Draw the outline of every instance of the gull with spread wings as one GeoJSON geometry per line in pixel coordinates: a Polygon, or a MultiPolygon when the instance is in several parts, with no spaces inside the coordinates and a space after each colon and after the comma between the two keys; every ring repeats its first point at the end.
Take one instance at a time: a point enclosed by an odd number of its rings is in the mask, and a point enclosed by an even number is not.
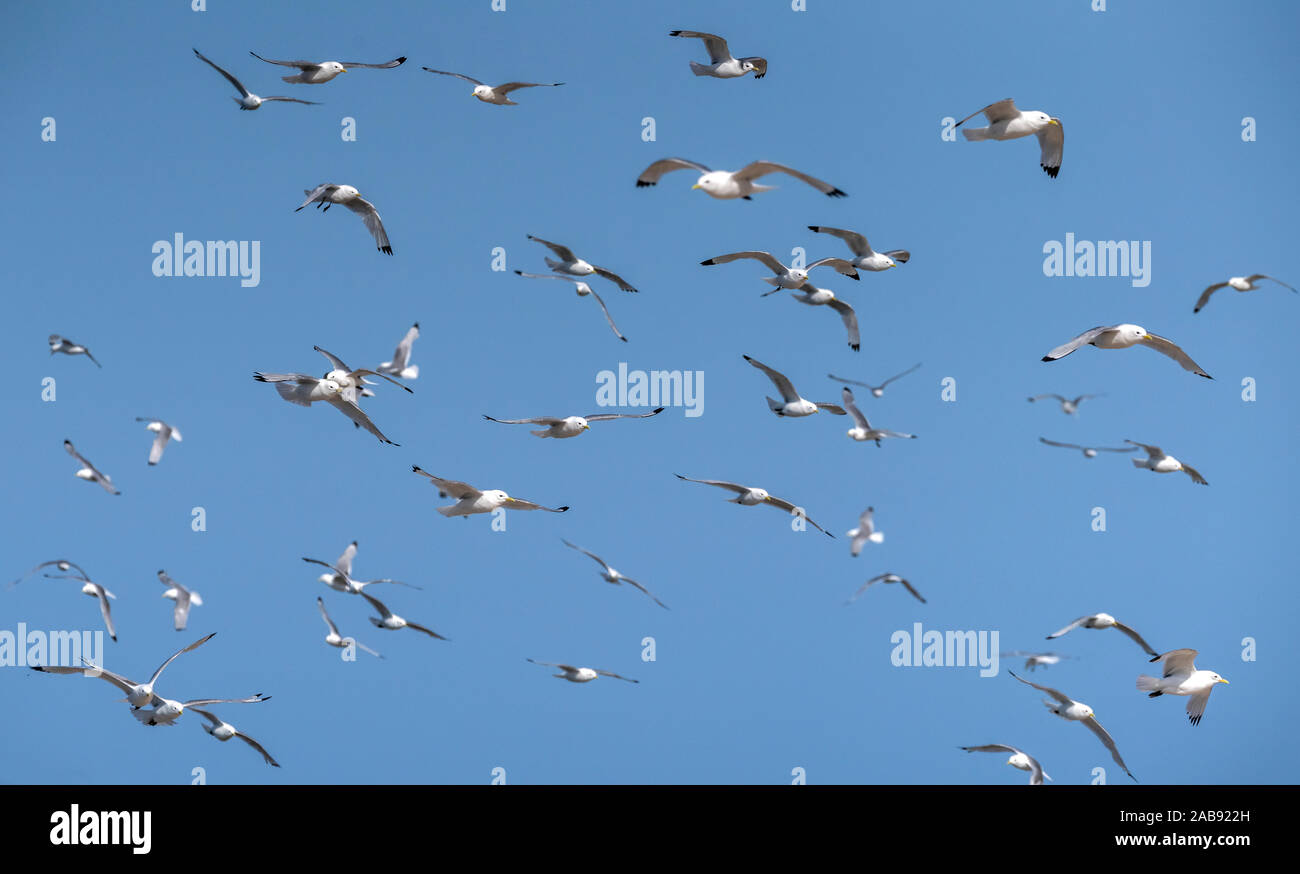
{"type": "Polygon", "coordinates": [[[806,521],[829,537],[835,537],[808,517],[803,509],[784,499],[773,496],[763,488],[751,487],[724,481],[703,480],[688,478],[678,474],[674,474],[681,480],[714,486],[733,492],[738,496],[728,501],[744,506],[768,505],[795,515],[806,521]]]}

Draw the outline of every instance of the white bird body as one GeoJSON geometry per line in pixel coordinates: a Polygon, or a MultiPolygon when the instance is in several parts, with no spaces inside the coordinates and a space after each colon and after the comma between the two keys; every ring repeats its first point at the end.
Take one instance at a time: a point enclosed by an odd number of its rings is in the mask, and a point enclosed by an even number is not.
{"type": "Polygon", "coordinates": [[[409,364],[413,343],[420,336],[419,323],[415,322],[395,349],[392,360],[384,362],[374,369],[379,373],[399,377],[403,379],[414,379],[418,377],[419,370],[418,366],[409,364]]]}
{"type": "Polygon", "coordinates": [[[857,442],[874,441],[879,448],[883,439],[892,438],[915,439],[915,435],[878,428],[872,426],[856,404],[851,390],[846,386],[842,386],[842,403],[844,408],[855,421],[855,426],[846,432],[849,437],[857,442]]]}
{"type": "Polygon", "coordinates": [[[1135,467],[1142,468],[1160,473],[1184,472],[1197,484],[1209,484],[1197,470],[1183,463],[1174,457],[1166,454],[1158,446],[1143,444],[1129,440],[1125,441],[1146,451],[1148,457],[1144,459],[1135,458],[1131,459],[1135,467]]]}
{"type": "Polygon", "coordinates": [[[878,544],[883,543],[884,534],[875,530],[873,519],[874,507],[868,507],[860,516],[859,525],[847,532],[846,536],[851,537],[851,555],[855,557],[859,555],[867,542],[878,544]]]}
{"type": "Polygon", "coordinates": [[[161,583],[169,587],[162,593],[162,597],[176,602],[174,609],[174,626],[177,631],[185,630],[189,611],[192,606],[202,606],[203,601],[198,592],[189,589],[171,579],[163,570],[159,570],[157,574],[161,583]]]}
{"type": "Polygon", "coordinates": [[[98,366],[102,367],[86,347],[55,334],[51,334],[48,339],[51,354],[60,353],[70,355],[83,354],[98,366]]]}
{"type": "Polygon", "coordinates": [[[597,679],[600,675],[623,680],[633,683],[639,683],[639,681],[606,671],[584,667],[555,663],[541,663],[529,658],[528,661],[541,666],[558,668],[563,672],[552,676],[576,683],[585,683],[597,679]]]}

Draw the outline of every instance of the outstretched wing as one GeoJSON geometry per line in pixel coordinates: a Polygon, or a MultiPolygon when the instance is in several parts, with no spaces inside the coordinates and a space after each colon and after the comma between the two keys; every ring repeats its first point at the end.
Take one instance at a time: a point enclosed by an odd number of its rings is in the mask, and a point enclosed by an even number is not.
{"type": "Polygon", "coordinates": [[[1186,370],[1193,372],[1202,377],[1213,378],[1205,371],[1178,346],[1166,338],[1149,333],[1137,342],[1155,350],[1175,360],[1186,370]]]}
{"type": "Polygon", "coordinates": [[[956,123],[954,127],[959,126],[975,116],[983,113],[990,123],[1016,118],[1020,113],[1011,97],[989,105],[969,115],[956,123]]]}
{"type": "Polygon", "coordinates": [[[726,40],[719,36],[709,33],[686,30],[676,30],[670,32],[670,36],[689,38],[697,38],[703,40],[706,48],[709,53],[711,64],[717,64],[732,59],[726,40]]]}
{"type": "Polygon", "coordinates": [[[683,169],[695,169],[702,173],[711,172],[710,168],[702,164],[685,159],[673,157],[659,160],[648,166],[638,177],[636,181],[636,187],[643,187],[654,186],[664,174],[683,169]]]}
{"type": "Polygon", "coordinates": [[[751,180],[775,172],[781,172],[792,176],[815,188],[830,197],[843,197],[847,196],[845,192],[833,185],[784,165],[766,161],[757,161],[745,166],[733,175],[738,180],[751,180]]]}
{"type": "Polygon", "coordinates": [[[484,83],[479,80],[473,78],[466,75],[453,72],[436,70],[426,67],[422,67],[423,70],[431,73],[450,76],[464,80],[476,85],[483,85],[484,83]]]}
{"type": "Polygon", "coordinates": [[[238,90],[243,97],[247,97],[251,94],[242,84],[238,79],[203,55],[197,49],[193,49],[196,56],[219,72],[238,90]]]}

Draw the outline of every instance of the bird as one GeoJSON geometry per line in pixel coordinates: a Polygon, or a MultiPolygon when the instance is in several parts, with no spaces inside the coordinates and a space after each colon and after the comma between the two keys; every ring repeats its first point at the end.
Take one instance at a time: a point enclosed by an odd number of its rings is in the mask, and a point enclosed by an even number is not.
{"type": "Polygon", "coordinates": [[[102,365],[96,360],[87,348],[57,334],[50,334],[48,340],[51,354],[60,353],[70,355],[83,354],[102,369],[102,365]]]}
{"type": "MultiPolygon", "coordinates": [[[[350,556],[347,563],[348,570],[344,570],[342,565],[331,564],[318,559],[303,557],[302,561],[319,565],[329,568],[334,574],[322,574],[318,579],[337,591],[353,594],[360,594],[365,587],[374,584],[385,583],[396,584],[419,590],[421,588],[404,582],[386,578],[364,581],[353,579],[350,574],[350,556]]],[[[355,546],[349,546],[348,550],[355,554],[355,546]]],[[[349,551],[345,550],[344,556],[348,555],[349,551]]]]}
{"type": "Polygon", "coordinates": [[[527,238],[543,245],[552,250],[561,260],[557,261],[548,257],[544,258],[546,264],[554,273],[566,276],[582,277],[596,275],[614,282],[623,291],[635,293],[639,291],[616,274],[602,267],[597,266],[577,257],[571,249],[563,245],[545,240],[530,234],[527,238]]]}
{"type": "Polygon", "coordinates": [[[259,753],[269,765],[279,768],[279,764],[260,743],[239,731],[232,725],[222,720],[209,711],[191,705],[191,709],[208,721],[201,725],[204,731],[218,740],[224,742],[236,737],[243,741],[259,753]]]}
{"type": "Polygon", "coordinates": [[[747,355],[743,355],[744,359],[754,367],[765,373],[775,386],[782,397],[781,402],[766,396],[768,407],[779,417],[802,417],[816,414],[820,409],[835,415],[845,415],[845,411],[840,406],[824,402],[812,402],[800,397],[789,379],[783,374],[761,363],[747,355]]]}
{"type": "Polygon", "coordinates": [[[419,323],[415,322],[396,347],[391,361],[383,362],[375,368],[377,373],[407,379],[414,379],[418,377],[419,370],[418,366],[409,364],[413,343],[420,336],[419,323]]]}
{"type": "Polygon", "coordinates": [[[1108,447],[1087,447],[1069,443],[1064,443],[1053,441],[1040,437],[1039,440],[1046,445],[1063,448],[1069,448],[1081,450],[1083,454],[1086,458],[1092,458],[1096,457],[1098,452],[1102,451],[1111,452],[1136,452],[1137,446],[1116,448],[1108,447]]]}
{"type": "Polygon", "coordinates": [[[892,250],[881,253],[873,250],[866,237],[859,233],[847,230],[825,226],[808,226],[809,230],[838,237],[845,241],[853,253],[855,257],[849,261],[853,267],[873,272],[880,272],[910,261],[910,252],[906,250],[892,250]]]}
{"type": "Polygon", "coordinates": [[[257,110],[263,103],[276,101],[285,102],[292,102],[311,105],[319,105],[315,102],[284,96],[272,96],[262,97],[252,93],[234,76],[201,54],[197,49],[192,49],[198,58],[211,66],[227,79],[241,95],[239,98],[232,98],[238,103],[241,110],[257,110]]]}
{"type": "Polygon", "coordinates": [[[756,183],[756,179],[775,172],[785,173],[804,182],[830,197],[846,197],[846,193],[833,185],[784,165],[766,161],[755,161],[736,171],[714,171],[702,164],[682,158],[675,157],[658,160],[647,167],[636,179],[637,188],[655,186],[664,174],[683,169],[695,169],[701,174],[692,189],[699,189],[716,199],[750,199],[753,194],[771,190],[775,187],[756,183]]]}
{"type": "Polygon", "coordinates": [[[1113,627],[1133,640],[1146,652],[1150,655],[1156,655],[1155,650],[1132,628],[1118,621],[1108,613],[1098,613],[1080,617],[1065,627],[1049,635],[1046,639],[1051,640],[1062,636],[1077,627],[1102,630],[1113,627]]]}
{"type": "Polygon", "coordinates": [[[270,700],[271,696],[263,696],[258,693],[249,697],[237,699],[197,699],[186,701],[163,699],[156,701],[152,709],[138,709],[132,711],[132,715],[143,724],[151,726],[164,725],[172,725],[182,716],[186,709],[204,707],[214,704],[235,703],[259,703],[270,700]]]}
{"type": "Polygon", "coordinates": [[[539,662],[529,658],[528,662],[541,666],[559,668],[563,673],[552,675],[575,683],[584,683],[595,680],[599,675],[622,680],[633,683],[639,683],[639,681],[610,672],[586,667],[577,667],[563,664],[539,662]]]}
{"type": "Polygon", "coordinates": [[[100,584],[92,581],[87,576],[70,574],[64,576],[44,574],[45,578],[56,579],[70,579],[84,583],[81,589],[82,593],[98,599],[106,630],[113,641],[118,640],[111,614],[109,599],[116,599],[115,595],[100,584]]]}
{"type": "Polygon", "coordinates": [[[75,569],[82,577],[87,579],[90,577],[85,570],[75,563],[65,559],[57,559],[43,562],[35,566],[18,578],[13,580],[8,584],[7,588],[11,588],[28,578],[37,572],[47,567],[54,567],[65,573],[71,569],[75,569]]]}
{"type": "Polygon", "coordinates": [[[173,618],[175,630],[180,631],[185,630],[191,606],[202,606],[203,600],[197,592],[189,589],[171,579],[162,569],[156,572],[160,582],[169,588],[162,594],[163,598],[174,600],[173,618]]]}
{"type": "Polygon", "coordinates": [[[607,307],[603,300],[586,282],[571,276],[556,274],[537,274],[516,270],[514,272],[521,277],[537,279],[551,279],[569,281],[574,285],[574,290],[579,297],[590,296],[595,300],[600,307],[613,333],[623,342],[627,342],[627,338],[619,330],[611,316],[607,307]]]}
{"type": "Polygon", "coordinates": [[[367,617],[372,624],[379,628],[390,630],[398,630],[402,628],[409,628],[440,640],[448,640],[445,637],[424,626],[409,621],[391,611],[379,600],[364,592],[358,592],[380,615],[380,619],[372,616],[367,617]]]}
{"type": "Polygon", "coordinates": [[[882,439],[895,438],[916,439],[916,435],[873,427],[855,403],[853,393],[847,386],[842,386],[842,401],[844,409],[851,415],[855,423],[854,427],[846,432],[847,436],[858,442],[872,440],[879,448],[882,439]]]}
{"type": "Polygon", "coordinates": [[[1062,660],[1070,657],[1055,653],[1043,653],[1035,652],[1016,651],[1000,653],[1000,657],[1010,657],[1015,658],[1022,657],[1026,659],[1025,668],[1031,672],[1040,666],[1046,667],[1057,664],[1062,660]]]}
{"type": "Polygon", "coordinates": [[[1052,398],[1057,400],[1060,404],[1063,413],[1073,415],[1077,415],[1079,404],[1084,400],[1104,396],[1099,394],[1083,394],[1072,399],[1068,399],[1058,394],[1051,393],[1037,395],[1026,399],[1030,402],[1034,402],[1047,398],[1052,398]]]}
{"type": "Polygon", "coordinates": [[[77,477],[84,480],[96,482],[112,495],[120,495],[121,493],[112,482],[110,477],[102,473],[90,462],[76,451],[70,440],[65,440],[63,444],[65,451],[76,459],[83,467],[76,472],[77,477]]]}
{"type": "Polygon", "coordinates": [[[1009,752],[1013,754],[1005,763],[1023,771],[1031,772],[1030,780],[1028,785],[1042,785],[1044,780],[1053,780],[1050,776],[1045,773],[1037,760],[1026,753],[1012,746],[1000,744],[989,744],[977,746],[960,747],[960,749],[970,752],[1009,752]]]}
{"type": "Polygon", "coordinates": [[[674,474],[681,480],[715,486],[734,492],[738,496],[728,501],[745,506],[768,505],[789,513],[795,513],[829,537],[835,537],[827,531],[810,518],[797,506],[786,500],[773,496],[763,488],[751,487],[723,481],[703,480],[687,478],[679,474],[674,474]]]}
{"type": "Polygon", "coordinates": [[[365,226],[375,239],[378,251],[391,256],[393,252],[388,236],[375,206],[360,196],[358,189],[351,185],[343,185],[332,183],[323,183],[310,190],[304,190],[307,199],[293,211],[299,211],[314,202],[320,210],[322,203],[326,212],[331,204],[339,204],[361,217],[365,226]]]}
{"type": "Polygon", "coordinates": [[[283,66],[298,68],[301,72],[296,75],[281,77],[283,81],[290,83],[311,84],[322,84],[331,80],[340,74],[348,72],[350,68],[377,69],[392,69],[406,62],[406,57],[401,57],[379,64],[369,64],[350,61],[342,62],[332,61],[314,62],[302,60],[277,60],[267,59],[251,51],[250,55],[267,63],[283,66]]]}
{"type": "Polygon", "coordinates": [[[542,510],[555,513],[567,512],[569,506],[552,508],[512,497],[504,491],[496,489],[479,490],[463,482],[442,479],[426,472],[418,466],[412,465],[412,471],[431,480],[432,484],[438,488],[440,497],[452,497],[458,499],[456,504],[436,508],[437,512],[446,517],[490,513],[500,508],[515,510],[542,510]]]}
{"type": "Polygon", "coordinates": [[[138,683],[121,675],[87,663],[85,667],[34,666],[32,670],[56,674],[82,674],[88,677],[105,679],[125,693],[127,697],[123,700],[131,704],[132,709],[139,709],[151,704],[157,705],[165,701],[155,692],[155,685],[166,667],[180,655],[194,650],[215,636],[215,631],[174,653],[158,667],[146,683],[138,683]]]}
{"type": "Polygon", "coordinates": [[[1063,129],[1060,119],[1039,111],[1020,111],[1012,99],[1008,98],[989,105],[957,122],[955,128],[982,112],[991,124],[985,128],[964,128],[962,132],[968,141],[1007,140],[1036,134],[1040,147],[1040,165],[1050,178],[1057,178],[1061,164],[1063,148],[1063,129]]]}
{"type": "Polygon", "coordinates": [[[665,609],[670,609],[665,604],[652,594],[640,583],[620,573],[598,556],[562,538],[562,542],[567,546],[588,556],[601,565],[603,569],[600,576],[608,582],[615,585],[626,583],[651,598],[657,604],[665,609]]]}
{"type": "Polygon", "coordinates": [[[802,268],[789,268],[767,251],[742,251],[713,257],[699,262],[704,266],[720,265],[742,259],[757,260],[772,270],[775,275],[771,277],[761,277],[761,280],[779,289],[801,289],[807,281],[809,272],[817,266],[831,266],[839,273],[856,280],[860,278],[855,268],[846,260],[833,257],[823,258],[806,265],[802,268]]]}
{"type": "Polygon", "coordinates": [[[1124,349],[1139,344],[1155,350],[1178,362],[1184,369],[1206,378],[1213,378],[1198,365],[1178,346],[1168,339],[1151,333],[1141,326],[1127,323],[1095,327],[1081,334],[1064,344],[1055,348],[1041,359],[1045,362],[1051,362],[1064,357],[1084,345],[1091,345],[1101,349],[1124,349]]]}
{"type": "Polygon", "coordinates": [[[383,658],[382,655],[351,637],[343,637],[327,612],[322,598],[318,596],[316,600],[319,610],[329,630],[325,640],[328,645],[339,648],[344,648],[353,645],[379,658],[383,658]]]}
{"type": "Polygon", "coordinates": [[[1164,662],[1162,677],[1158,678],[1140,674],[1135,685],[1138,690],[1148,692],[1151,699],[1165,694],[1190,697],[1185,710],[1192,726],[1198,725],[1202,718],[1211,692],[1218,684],[1230,683],[1214,671],[1197,670],[1193,662],[1198,650],[1185,648],[1170,651],[1153,657],[1150,662],[1164,662]]]}
{"type": "Polygon", "coordinates": [[[872,578],[865,582],[855,593],[852,597],[845,602],[845,606],[854,602],[872,585],[877,582],[882,582],[888,584],[901,584],[918,600],[922,603],[927,603],[925,598],[917,591],[909,581],[893,573],[885,573],[872,578]]]}
{"type": "Polygon", "coordinates": [[[883,382],[878,386],[873,386],[867,383],[838,377],[832,374],[827,374],[830,379],[843,383],[856,385],[867,387],[870,391],[873,397],[879,398],[883,396],[884,390],[888,384],[919,369],[922,364],[919,363],[905,371],[889,378],[883,382]]]}
{"type": "Polygon", "coordinates": [[[1033,683],[1020,677],[1013,672],[1008,672],[1017,680],[1051,696],[1056,703],[1046,701],[1042,702],[1056,715],[1070,721],[1078,721],[1082,723],[1099,738],[1103,745],[1109,750],[1114,761],[1136,782],[1138,782],[1124,762],[1114,741],[1101,724],[1097,721],[1095,712],[1087,705],[1072,699],[1057,690],[1033,683]]]}
{"type": "Polygon", "coordinates": [[[1198,313],[1206,304],[1214,292],[1225,287],[1230,287],[1239,292],[1247,292],[1260,288],[1255,283],[1262,279],[1268,279],[1296,293],[1297,289],[1270,276],[1263,274],[1253,274],[1245,277],[1232,277],[1227,281],[1214,284],[1209,286],[1202,292],[1195,305],[1193,312],[1198,313]]]}
{"type": "Polygon", "coordinates": [[[846,536],[852,538],[850,544],[852,556],[857,557],[867,542],[878,544],[883,543],[884,534],[875,530],[873,519],[874,507],[869,507],[860,514],[858,526],[847,532],[846,536]]]}
{"type": "Polygon", "coordinates": [[[716,35],[702,32],[685,30],[674,30],[669,33],[670,37],[695,38],[703,40],[710,57],[710,63],[706,65],[691,61],[690,67],[694,75],[726,79],[741,77],[752,71],[756,80],[766,76],[768,63],[765,58],[754,56],[738,58],[731,57],[726,39],[716,35]]]}
{"type": "Polygon", "coordinates": [[[136,417],[136,422],[148,422],[147,430],[155,433],[155,438],[152,444],[148,461],[149,466],[155,465],[160,461],[167,443],[171,439],[181,442],[183,438],[180,432],[160,419],[143,417],[136,417]]]}
{"type": "Polygon", "coordinates": [[[589,423],[626,418],[650,418],[664,411],[665,407],[658,407],[648,413],[640,414],[592,414],[584,416],[550,417],[538,417],[510,420],[503,420],[484,415],[484,419],[502,424],[531,424],[547,426],[540,430],[529,431],[538,438],[548,438],[563,439],[575,437],[590,429],[589,423]]]}
{"type": "Polygon", "coordinates": [[[1195,483],[1208,485],[1208,483],[1198,471],[1175,458],[1166,454],[1157,446],[1149,445],[1130,440],[1124,441],[1141,448],[1146,452],[1148,457],[1144,459],[1132,458],[1132,462],[1135,467],[1144,468],[1156,473],[1165,473],[1181,471],[1187,474],[1195,483]]]}
{"type": "Polygon", "coordinates": [[[348,545],[335,563],[329,566],[333,572],[319,575],[318,580],[334,590],[347,593],[351,592],[348,582],[352,571],[352,563],[356,555],[359,543],[355,540],[348,545]]]}
{"type": "Polygon", "coordinates": [[[455,77],[471,83],[475,86],[471,93],[476,98],[484,103],[513,106],[518,104],[509,98],[510,92],[523,88],[540,87],[557,87],[566,83],[545,83],[511,82],[495,86],[489,86],[478,80],[459,73],[437,70],[426,67],[421,67],[427,72],[455,77]]]}
{"type": "MultiPolygon", "coordinates": [[[[803,287],[792,295],[791,299],[806,305],[815,306],[826,306],[838,313],[846,328],[848,344],[853,351],[860,351],[860,333],[856,313],[852,306],[838,297],[830,290],[816,287],[807,282],[803,287]]],[[[784,289],[778,288],[763,295],[768,296],[784,289]]]]}

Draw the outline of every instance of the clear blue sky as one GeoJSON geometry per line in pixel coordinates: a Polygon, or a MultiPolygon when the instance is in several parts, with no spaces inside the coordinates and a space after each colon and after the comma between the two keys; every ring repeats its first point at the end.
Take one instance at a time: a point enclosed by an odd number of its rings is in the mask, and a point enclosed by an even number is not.
{"type": "MultiPolygon", "coordinates": [[[[810,783],[1023,783],[1025,775],[957,746],[1004,741],[1034,753],[1059,783],[1088,783],[1094,766],[1127,783],[1086,729],[1057,720],[1006,672],[892,667],[890,634],[902,628],[998,630],[1002,650],[1048,648],[1076,657],[1034,676],[1092,705],[1143,783],[1296,782],[1294,669],[1295,330],[1300,298],[1275,285],[1244,296],[1223,290],[1195,317],[1191,307],[1206,284],[1257,270],[1300,285],[1295,249],[1297,8],[1285,2],[1151,4],[979,3],[732,2],[632,4],[477,0],[453,4],[234,3],[21,4],[10,11],[6,111],[8,312],[0,324],[10,407],[3,421],[7,580],[46,558],[69,557],[118,594],[107,667],[143,678],[172,651],[213,630],[217,638],[171,665],[161,686],[170,698],[271,693],[270,703],[216,709],[283,762],[277,771],[240,744],[216,744],[189,714],[175,728],[142,728],[105,682],[1,669],[0,781],[40,783],[187,783],[198,766],[212,783],[486,783],[500,766],[511,783],[784,783],[801,767],[810,783]],[[761,293],[759,264],[699,267],[701,259],[744,248],[843,256],[840,241],[807,232],[810,223],[860,229],[881,249],[910,248],[911,263],[855,282],[813,275],[859,310],[863,350],[850,352],[836,316],[761,293]],[[595,413],[596,373],[619,366],[704,372],[704,414],[598,424],[580,438],[554,442],[481,418],[595,413]],[[252,371],[325,372],[316,343],[357,367],[378,365],[416,319],[414,396],[384,386],[364,407],[401,448],[382,445],[331,409],[286,405],[252,371]],[[1147,658],[1114,630],[1042,639],[1077,616],[1100,610],[1136,626],[1159,650],[1190,647],[1227,679],[1194,729],[1178,699],[1149,700],[1133,686],[1147,658]],[[776,419],[762,401],[772,388],[742,353],[785,371],[807,398],[836,399],[827,372],[872,381],[924,362],[878,400],[859,394],[872,423],[921,435],[881,447],[849,441],[844,418],[776,419]],[[632,184],[646,164],[672,155],[731,170],[758,158],[790,163],[849,192],[834,201],[789,178],[751,202],[710,200],[681,172],[646,190],[632,184]],[[1036,142],[943,142],[940,123],[1007,96],[1063,119],[1067,140],[1059,179],[1040,172],[1036,142]],[[589,298],[490,269],[493,247],[505,247],[509,269],[542,271],[545,252],[527,233],[564,242],[638,286],[636,296],[595,281],[630,343],[617,342],[589,298]],[[188,239],[261,241],[261,280],[153,277],[151,246],[179,232],[188,239]],[[1066,237],[1152,241],[1153,279],[1044,277],[1043,244],[1066,237]],[[371,628],[363,600],[325,590],[301,556],[331,559],[357,538],[357,572],[423,586],[377,592],[398,612],[453,639],[371,628]],[[411,465],[572,511],[511,514],[503,534],[485,517],[447,520],[411,465]],[[1201,380],[1148,350],[1080,352],[1048,366],[1039,357],[1087,327],[1130,321],[1175,339],[1216,378],[1201,380]],[[1198,468],[1211,485],[1041,446],[1037,437],[1098,445],[1153,442],[1198,468]],[[673,473],[756,484],[797,502],[838,537],[793,533],[780,513],[726,504],[723,491],[677,481],[673,473]],[[322,181],[354,184],[379,207],[396,255],[379,255],[356,216],[292,209],[322,181]],[[736,53],[768,57],[767,78],[726,81],[691,76],[704,47],[666,34],[681,27],[725,34],[736,53]],[[398,70],[355,70],[325,85],[285,85],[264,57],[378,61],[409,56],[398,70]],[[499,81],[565,81],[500,109],[471,99],[469,84],[423,73],[422,64],[499,81]],[[229,85],[191,54],[195,46],[258,92],[319,100],[238,112],[229,85]],[[388,656],[346,664],[324,642],[318,594],[344,629],[388,656]],[[184,634],[173,631],[157,568],[203,594],[184,634]],[[561,683],[528,658],[608,668],[642,682],[561,683]],[[601,554],[672,607],[608,584],[561,536],[601,554]],[[185,435],[153,469],[139,415],[164,417],[185,435]],[[853,559],[843,534],[870,503],[887,540],[853,559]],[[116,480],[121,498],[74,478],[65,437],[116,480]],[[910,578],[929,603],[888,585],[841,606],[865,579],[888,570],[910,578]],[[1105,392],[1073,418],[1026,396],[1105,392]],[[50,332],[87,344],[104,366],[45,351],[50,332]],[[1107,531],[1091,531],[1092,507],[1107,509],[1107,531]],[[44,377],[57,378],[57,402],[40,400],[44,377]],[[342,117],[356,119],[357,142],[340,139],[342,117]],[[206,508],[207,531],[190,531],[194,506],[206,508]],[[41,142],[42,118],[56,119],[57,141],[41,142]],[[1258,660],[1242,662],[1242,638],[1257,640],[1258,660]],[[1256,118],[1257,141],[1241,141],[1244,116],[1256,118]],[[640,139],[645,116],[656,119],[657,142],[640,139]],[[656,639],[657,660],[641,661],[643,637],[656,639]],[[1258,401],[1241,400],[1244,378],[1256,380],[1258,401]],[[944,378],[956,380],[956,402],[940,400],[944,378]]],[[[96,605],[68,583],[35,579],[0,594],[0,629],[100,628],[96,605]]]]}

